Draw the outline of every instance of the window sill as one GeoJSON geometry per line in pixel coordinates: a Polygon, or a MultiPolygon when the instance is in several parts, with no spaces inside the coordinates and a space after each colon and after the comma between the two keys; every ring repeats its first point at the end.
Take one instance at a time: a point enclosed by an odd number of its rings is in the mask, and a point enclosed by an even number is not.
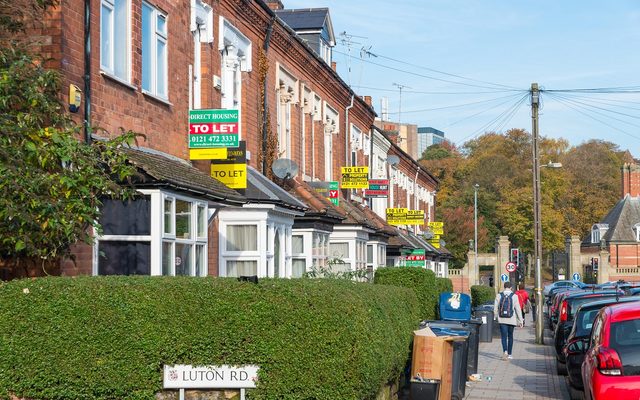
{"type": "Polygon", "coordinates": [[[159,102],[170,107],[173,107],[173,104],[166,99],[153,94],[150,92],[143,90],[142,91],[143,95],[151,100],[159,102]]]}
{"type": "Polygon", "coordinates": [[[113,75],[105,71],[101,70],[100,73],[103,77],[113,82],[117,83],[126,87],[132,90],[136,91],[138,88],[130,83],[125,81],[120,78],[113,75]]]}

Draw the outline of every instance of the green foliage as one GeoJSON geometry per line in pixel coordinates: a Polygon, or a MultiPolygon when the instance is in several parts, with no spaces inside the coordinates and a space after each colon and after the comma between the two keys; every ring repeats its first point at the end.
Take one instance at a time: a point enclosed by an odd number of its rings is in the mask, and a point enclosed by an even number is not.
{"type": "Polygon", "coordinates": [[[494,288],[488,286],[480,285],[472,285],[471,288],[472,306],[476,306],[490,302],[493,302],[496,296],[495,293],[494,288]]]}
{"type": "Polygon", "coordinates": [[[449,292],[453,292],[453,286],[452,282],[450,278],[436,277],[436,284],[438,293],[449,292]]]}
{"type": "Polygon", "coordinates": [[[118,148],[133,142],[137,135],[129,131],[108,142],[98,142],[88,145],[77,140],[79,131],[69,118],[58,98],[61,88],[58,72],[44,69],[41,63],[18,47],[0,47],[0,258],[16,265],[30,261],[51,262],[67,252],[69,246],[79,240],[91,243],[90,228],[101,229],[97,222],[101,197],[117,198],[131,196],[133,192],[122,187],[117,183],[125,180],[133,174],[133,168],[127,165],[118,148]]]}
{"type": "Polygon", "coordinates": [[[50,277],[30,280],[16,280],[0,285],[0,398],[7,399],[11,393],[21,398],[48,399],[151,399],[162,390],[162,369],[164,364],[219,365],[260,365],[258,388],[247,392],[250,399],[373,399],[383,385],[399,376],[409,356],[407,350],[418,319],[416,295],[408,289],[340,280],[307,279],[287,280],[262,279],[258,285],[227,278],[152,277],[87,277],[71,278],[50,277]]]}
{"type": "Polygon", "coordinates": [[[431,320],[436,319],[437,314],[438,298],[440,292],[440,287],[437,283],[436,277],[433,271],[418,267],[385,267],[376,269],[374,280],[374,284],[380,284],[406,287],[414,291],[418,299],[420,307],[420,319],[424,320],[426,319],[431,320]]]}

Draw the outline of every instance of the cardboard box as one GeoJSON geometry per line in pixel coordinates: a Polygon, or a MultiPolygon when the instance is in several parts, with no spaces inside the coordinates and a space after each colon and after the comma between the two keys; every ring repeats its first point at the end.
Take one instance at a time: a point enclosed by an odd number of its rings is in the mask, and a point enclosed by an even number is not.
{"type": "Polygon", "coordinates": [[[464,338],[453,336],[436,336],[430,328],[425,328],[414,332],[411,375],[412,379],[419,375],[422,379],[436,379],[440,381],[439,399],[449,399],[451,396],[452,383],[453,353],[453,341],[464,340],[464,338]]]}

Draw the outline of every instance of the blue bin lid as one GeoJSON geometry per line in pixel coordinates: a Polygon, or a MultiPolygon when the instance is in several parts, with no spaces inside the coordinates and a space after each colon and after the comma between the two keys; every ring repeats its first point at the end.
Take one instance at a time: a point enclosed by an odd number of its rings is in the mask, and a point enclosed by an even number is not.
{"type": "Polygon", "coordinates": [[[469,295],[464,293],[448,292],[440,293],[439,302],[440,319],[453,320],[469,320],[471,317],[471,299],[469,295]]]}
{"type": "Polygon", "coordinates": [[[468,337],[471,333],[467,330],[456,329],[453,327],[443,327],[431,326],[430,324],[429,328],[438,336],[461,336],[468,337]]]}

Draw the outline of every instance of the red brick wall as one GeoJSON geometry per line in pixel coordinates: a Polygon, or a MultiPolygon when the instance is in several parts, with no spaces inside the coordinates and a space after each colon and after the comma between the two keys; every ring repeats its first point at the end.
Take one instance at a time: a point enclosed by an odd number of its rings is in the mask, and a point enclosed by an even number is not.
{"type": "Polygon", "coordinates": [[[640,166],[636,164],[628,164],[626,162],[622,168],[622,197],[624,198],[627,194],[632,197],[636,197],[640,196],[640,166]]]}
{"type": "Polygon", "coordinates": [[[626,267],[636,267],[640,266],[640,244],[636,243],[632,244],[612,244],[609,249],[610,253],[610,264],[613,268],[617,267],[621,268],[626,267]]]}

